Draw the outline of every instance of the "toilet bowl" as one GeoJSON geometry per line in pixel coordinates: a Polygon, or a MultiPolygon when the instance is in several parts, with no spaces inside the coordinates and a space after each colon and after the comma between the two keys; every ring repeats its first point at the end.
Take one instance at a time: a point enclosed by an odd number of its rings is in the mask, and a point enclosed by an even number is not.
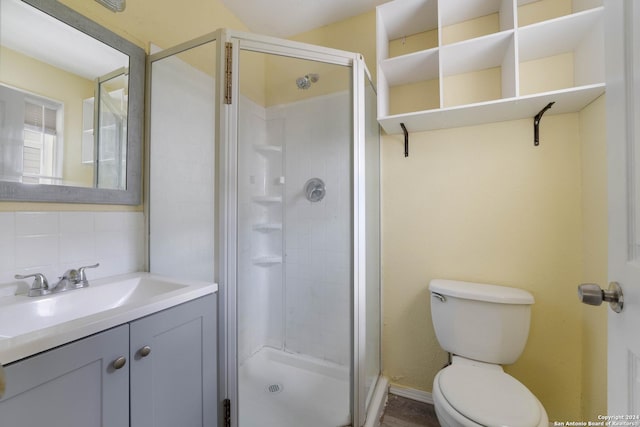
{"type": "Polygon", "coordinates": [[[515,363],[524,349],[529,331],[531,306],[534,302],[533,296],[524,290],[502,286],[447,280],[432,280],[430,284],[432,320],[438,341],[443,349],[450,353],[452,363],[437,373],[433,385],[433,399],[437,417],[443,427],[537,427],[548,426],[548,417],[542,404],[528,388],[504,371],[501,365],[515,363]]]}
{"type": "Polygon", "coordinates": [[[504,372],[500,366],[479,363],[454,356],[453,363],[439,372],[434,379],[433,390],[433,399],[437,417],[442,427],[479,427],[483,426],[496,427],[548,427],[548,417],[544,408],[538,399],[523,385],[514,378],[504,372]]]}

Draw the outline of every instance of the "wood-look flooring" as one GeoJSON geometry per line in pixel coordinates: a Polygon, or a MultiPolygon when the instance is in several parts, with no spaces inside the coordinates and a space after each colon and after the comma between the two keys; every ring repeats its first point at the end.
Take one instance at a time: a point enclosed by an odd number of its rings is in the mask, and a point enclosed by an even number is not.
{"type": "Polygon", "coordinates": [[[388,402],[382,418],[381,427],[440,427],[435,412],[433,405],[428,404],[397,396],[389,393],[388,398],[388,402]]]}

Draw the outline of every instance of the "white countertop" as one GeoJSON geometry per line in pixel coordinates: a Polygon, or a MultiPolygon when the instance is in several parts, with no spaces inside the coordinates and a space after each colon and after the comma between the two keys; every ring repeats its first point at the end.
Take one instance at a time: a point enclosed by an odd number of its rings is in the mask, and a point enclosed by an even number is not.
{"type": "MultiPolygon", "coordinates": [[[[0,364],[5,365],[21,359],[131,321],[218,291],[218,285],[213,283],[165,277],[146,273],[132,273],[91,281],[89,288],[72,290],[42,297],[28,297],[24,295],[7,296],[0,298],[0,313],[16,307],[21,304],[30,304],[40,299],[45,302],[68,297],[77,292],[97,291],[106,290],[109,285],[126,281],[145,280],[161,284],[177,284],[181,287],[146,298],[133,298],[130,302],[70,320],[33,330],[10,337],[0,337],[0,364]]],[[[21,322],[20,318],[2,320],[0,315],[1,321],[21,322]]],[[[42,318],[42,323],[46,324],[46,318],[42,318]]]]}

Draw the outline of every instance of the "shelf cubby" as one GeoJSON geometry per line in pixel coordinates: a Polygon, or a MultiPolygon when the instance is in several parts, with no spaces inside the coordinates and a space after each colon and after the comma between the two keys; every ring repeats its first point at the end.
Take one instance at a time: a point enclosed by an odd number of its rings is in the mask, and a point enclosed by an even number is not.
{"type": "Polygon", "coordinates": [[[409,100],[408,104],[403,107],[411,109],[417,108],[426,110],[440,107],[439,64],[439,52],[437,48],[427,50],[385,60],[380,65],[381,69],[385,76],[389,92],[389,111],[393,114],[402,112],[397,106],[401,104],[400,100],[409,100]]]}
{"type": "Polygon", "coordinates": [[[403,36],[397,39],[389,41],[389,52],[388,57],[392,58],[432,49],[439,47],[438,30],[434,29],[415,34],[403,36]]]}
{"type": "Polygon", "coordinates": [[[403,7],[399,8],[389,4],[383,4],[377,8],[377,41],[379,54],[386,58],[411,53],[422,50],[427,50],[438,46],[438,0],[404,0],[403,7]]]}
{"type": "Polygon", "coordinates": [[[433,110],[441,107],[440,94],[440,81],[438,78],[419,82],[400,85],[389,88],[389,108],[390,114],[400,114],[418,110],[433,110]]]}
{"type": "Polygon", "coordinates": [[[602,0],[395,0],[377,7],[378,120],[387,133],[402,133],[401,122],[412,132],[532,117],[551,101],[556,103],[547,115],[579,111],[605,91],[603,14],[602,0]],[[401,37],[406,45],[396,46],[401,37]],[[438,20],[435,29],[433,21],[435,14],[438,20]]]}
{"type": "Polygon", "coordinates": [[[514,5],[513,0],[447,0],[441,2],[438,7],[441,45],[446,45],[514,29],[515,23],[514,5]]]}
{"type": "Polygon", "coordinates": [[[495,100],[516,95],[516,84],[515,47],[513,31],[507,31],[446,46],[440,49],[442,84],[442,106],[447,107],[495,100]]]}
{"type": "Polygon", "coordinates": [[[517,15],[518,27],[522,27],[551,20],[576,13],[600,7],[604,4],[602,0],[517,0],[517,15]]]}
{"type": "Polygon", "coordinates": [[[520,93],[523,95],[595,84],[605,81],[604,53],[603,8],[599,7],[574,14],[527,26],[519,29],[520,93]]]}

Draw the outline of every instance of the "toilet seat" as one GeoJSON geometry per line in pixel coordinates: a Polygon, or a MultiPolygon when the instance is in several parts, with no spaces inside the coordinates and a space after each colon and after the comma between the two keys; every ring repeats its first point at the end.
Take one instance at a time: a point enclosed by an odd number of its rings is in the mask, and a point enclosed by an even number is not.
{"type": "Polygon", "coordinates": [[[539,424],[542,416],[539,403],[533,394],[521,383],[509,375],[500,370],[495,370],[469,365],[462,365],[454,364],[441,371],[439,375],[439,385],[442,395],[451,406],[462,415],[475,423],[489,427],[499,427],[503,426],[518,427],[533,427],[539,424]]]}

